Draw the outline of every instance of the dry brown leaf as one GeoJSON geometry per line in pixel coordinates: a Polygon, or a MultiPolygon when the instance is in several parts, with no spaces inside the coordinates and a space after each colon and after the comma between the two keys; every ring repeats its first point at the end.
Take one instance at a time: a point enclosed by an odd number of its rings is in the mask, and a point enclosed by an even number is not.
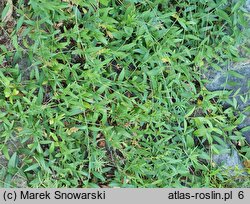
{"type": "Polygon", "coordinates": [[[250,160],[245,160],[243,163],[246,168],[250,168],[250,160]]]}
{"type": "Polygon", "coordinates": [[[24,129],[22,127],[18,127],[16,128],[18,132],[20,132],[24,129]]]}
{"type": "Polygon", "coordinates": [[[105,140],[102,140],[98,141],[98,145],[97,143],[98,147],[102,148],[106,146],[106,144],[105,140]]]}
{"type": "Polygon", "coordinates": [[[70,135],[73,133],[76,133],[79,129],[75,127],[73,127],[67,130],[67,134],[70,135]]]}

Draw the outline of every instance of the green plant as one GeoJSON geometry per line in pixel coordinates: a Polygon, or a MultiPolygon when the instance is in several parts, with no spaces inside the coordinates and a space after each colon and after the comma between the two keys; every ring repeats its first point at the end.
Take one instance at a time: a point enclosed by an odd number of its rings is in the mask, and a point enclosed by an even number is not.
{"type": "Polygon", "coordinates": [[[231,109],[223,110],[222,103],[228,98],[230,93],[226,91],[208,92],[204,86],[205,80],[201,74],[210,66],[216,69],[232,61],[239,61],[238,47],[248,49],[246,42],[247,24],[242,2],[233,5],[228,1],[203,1],[193,0],[177,1],[171,0],[141,1],[131,0],[69,1],[29,0],[27,5],[24,1],[18,1],[15,8],[18,16],[14,30],[10,35],[12,50],[8,49],[5,45],[1,45],[0,65],[3,60],[11,61],[9,65],[0,69],[0,89],[3,94],[0,97],[0,149],[10,163],[6,173],[1,169],[1,179],[6,186],[15,185],[11,179],[17,172],[23,176],[30,187],[96,187],[101,186],[118,187],[208,187],[215,186],[218,179],[223,179],[227,183],[231,178],[218,172],[211,164],[211,154],[225,151],[226,144],[233,136],[237,135],[236,141],[242,141],[242,153],[248,160],[250,151],[240,132],[236,130],[235,117],[231,109]],[[14,139],[20,142],[18,149],[10,154],[8,142],[14,139]],[[19,60],[27,59],[25,66],[19,60]]]}

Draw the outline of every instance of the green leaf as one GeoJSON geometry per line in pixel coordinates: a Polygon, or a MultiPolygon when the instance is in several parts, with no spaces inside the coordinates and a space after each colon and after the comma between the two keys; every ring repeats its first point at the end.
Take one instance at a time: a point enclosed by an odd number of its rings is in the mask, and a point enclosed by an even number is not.
{"type": "Polygon", "coordinates": [[[108,6],[108,5],[110,1],[111,0],[100,0],[100,3],[104,5],[104,6],[108,6]]]}
{"type": "Polygon", "coordinates": [[[8,163],[8,168],[15,168],[17,165],[18,159],[16,151],[11,157],[8,163]]]}
{"type": "Polygon", "coordinates": [[[7,174],[7,175],[4,181],[4,188],[8,188],[12,187],[11,183],[12,179],[13,176],[11,174],[7,174]]]}
{"type": "Polygon", "coordinates": [[[3,9],[1,17],[2,21],[3,22],[4,22],[7,16],[11,9],[11,4],[7,3],[4,9],[3,9]]]}
{"type": "Polygon", "coordinates": [[[34,164],[25,169],[24,172],[33,171],[34,171],[39,167],[41,166],[37,163],[35,164],[34,164]]]}
{"type": "Polygon", "coordinates": [[[199,128],[198,130],[194,131],[194,135],[196,136],[205,137],[207,133],[207,129],[205,127],[203,128],[199,128]]]}
{"type": "Polygon", "coordinates": [[[242,75],[235,71],[231,70],[228,71],[228,72],[230,75],[235,77],[238,78],[244,79],[246,77],[242,75]]]}
{"type": "Polygon", "coordinates": [[[101,174],[98,172],[92,172],[95,177],[99,179],[103,182],[105,181],[105,179],[102,174],[101,174]]]}
{"type": "Polygon", "coordinates": [[[183,117],[187,118],[192,115],[196,107],[195,106],[183,117]]]}
{"type": "Polygon", "coordinates": [[[231,23],[231,19],[227,13],[223,10],[219,9],[217,9],[216,12],[217,15],[228,22],[230,25],[231,23]]]}
{"type": "Polygon", "coordinates": [[[187,147],[191,148],[194,147],[194,140],[191,135],[187,135],[186,138],[187,147]]]}
{"type": "Polygon", "coordinates": [[[129,51],[137,44],[135,43],[129,43],[131,44],[127,44],[123,46],[118,50],[122,51],[129,51]]]}
{"type": "Polygon", "coordinates": [[[2,151],[4,155],[7,160],[10,160],[9,152],[7,147],[5,144],[2,149],[2,151]]]}
{"type": "Polygon", "coordinates": [[[200,38],[194,35],[189,34],[184,36],[188,39],[192,39],[195,40],[200,41],[200,38]]]}
{"type": "Polygon", "coordinates": [[[36,102],[38,105],[41,105],[43,100],[43,91],[44,91],[42,87],[39,88],[38,96],[36,102]]]}
{"type": "Polygon", "coordinates": [[[22,16],[18,19],[17,23],[16,28],[16,30],[19,30],[23,24],[24,20],[24,16],[22,16]]]}
{"type": "Polygon", "coordinates": [[[119,81],[123,81],[124,79],[125,74],[125,70],[124,67],[119,75],[118,80],[119,81]]]}
{"type": "Polygon", "coordinates": [[[16,151],[11,157],[8,163],[8,173],[12,175],[13,175],[17,172],[18,168],[17,170],[18,159],[16,151]]]}
{"type": "Polygon", "coordinates": [[[178,18],[178,21],[180,24],[184,29],[185,30],[187,31],[188,30],[187,26],[187,22],[182,18],[178,18]]]}
{"type": "Polygon", "coordinates": [[[8,87],[7,86],[4,90],[4,94],[6,98],[10,97],[12,92],[10,88],[8,87]]]}
{"type": "Polygon", "coordinates": [[[85,111],[81,108],[75,108],[71,110],[67,113],[66,114],[70,116],[78,115],[79,114],[84,112],[85,111]]]}
{"type": "Polygon", "coordinates": [[[234,13],[236,11],[242,6],[245,1],[243,0],[238,0],[237,2],[233,7],[231,12],[234,13]]]}

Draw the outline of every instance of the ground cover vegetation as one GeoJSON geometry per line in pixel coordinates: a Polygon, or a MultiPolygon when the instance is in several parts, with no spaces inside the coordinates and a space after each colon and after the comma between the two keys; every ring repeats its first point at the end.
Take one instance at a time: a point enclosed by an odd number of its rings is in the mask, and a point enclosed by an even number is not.
{"type": "MultiPolygon", "coordinates": [[[[1,12],[0,79],[0,148],[3,159],[0,170],[0,187],[14,187],[20,185],[20,178],[28,187],[232,187],[249,186],[249,169],[250,149],[237,125],[241,123],[245,116],[237,110],[237,100],[229,97],[230,92],[226,90],[210,92],[204,86],[208,81],[203,73],[208,69],[219,69],[232,63],[244,61],[249,53],[249,44],[247,36],[249,34],[248,21],[249,16],[243,6],[245,1],[213,0],[87,0],[20,0],[7,3],[1,12]],[[212,159],[212,155],[227,152],[229,144],[236,149],[245,165],[245,171],[232,174],[214,163],[212,159]],[[10,21],[5,20],[10,14],[14,18],[10,21]],[[226,102],[231,105],[226,108],[222,105],[226,102]]],[[[237,73],[232,71],[233,76],[240,77],[237,73]]],[[[248,99],[241,96],[243,101],[248,99]]]]}

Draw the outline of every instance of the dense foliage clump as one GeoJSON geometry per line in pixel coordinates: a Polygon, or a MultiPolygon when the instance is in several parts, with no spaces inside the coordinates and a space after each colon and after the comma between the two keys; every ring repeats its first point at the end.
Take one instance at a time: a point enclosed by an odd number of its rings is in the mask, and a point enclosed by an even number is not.
{"type": "MultiPolygon", "coordinates": [[[[236,179],[212,162],[212,155],[228,152],[228,144],[238,145],[238,151],[245,160],[250,159],[250,150],[241,133],[236,127],[245,117],[236,111],[237,103],[229,98],[230,92],[225,90],[210,92],[203,85],[208,82],[204,74],[208,68],[219,70],[230,63],[244,60],[240,52],[249,53],[247,41],[248,24],[243,1],[236,3],[226,0],[144,0],[83,0],[53,0],[20,0],[14,6],[14,25],[11,31],[5,30],[7,41],[0,46],[0,91],[0,150],[9,164],[0,169],[1,186],[16,186],[15,177],[22,177],[30,187],[95,187],[99,186],[118,187],[234,187],[241,185],[241,175],[235,175],[236,179]],[[225,101],[234,106],[225,109],[222,105],[225,101]]],[[[3,30],[8,25],[4,22],[0,24],[3,30]]],[[[2,12],[2,18],[7,14],[8,8],[2,12]]]]}

